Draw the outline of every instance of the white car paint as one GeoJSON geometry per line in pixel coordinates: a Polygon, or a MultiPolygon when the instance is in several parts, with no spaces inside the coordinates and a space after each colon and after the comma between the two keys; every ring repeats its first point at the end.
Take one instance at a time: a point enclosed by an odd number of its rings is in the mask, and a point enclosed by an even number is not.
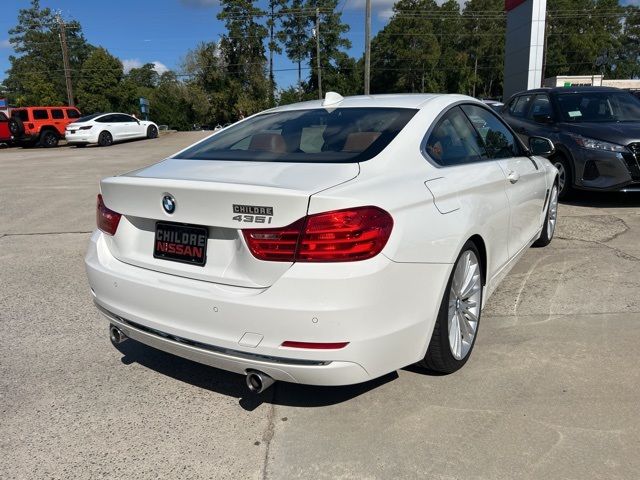
{"type": "MultiPolygon", "coordinates": [[[[372,379],[425,358],[438,312],[458,255],[469,238],[481,239],[486,248],[486,275],[483,304],[526,249],[540,237],[546,216],[546,200],[558,172],[545,158],[526,156],[444,167],[436,165],[423,150],[423,140],[444,112],[460,104],[482,105],[479,101],[461,95],[382,95],[346,98],[331,108],[386,107],[417,109],[414,117],[378,155],[359,163],[285,163],[180,159],[181,152],[152,166],[100,182],[106,207],[122,214],[116,233],[112,236],[98,230],[92,235],[85,261],[94,300],[101,312],[127,335],[146,344],[200,362],[242,374],[259,369],[277,380],[320,385],[345,385],[372,379]],[[272,227],[283,227],[307,215],[366,205],[378,206],[393,217],[393,230],[381,253],[364,261],[317,263],[264,261],[253,256],[231,211],[232,204],[273,206],[272,227]],[[155,221],[167,221],[208,226],[207,263],[202,267],[153,257],[155,221]],[[282,347],[286,340],[309,342],[349,342],[345,348],[324,350],[282,347]],[[176,211],[170,215],[162,209],[162,198],[169,193],[176,200],[176,211]]],[[[324,109],[321,100],[279,107],[268,112],[324,109]]],[[[242,224],[248,230],[259,225],[242,224]]]]}
{"type": "Polygon", "coordinates": [[[69,144],[95,144],[99,142],[99,137],[102,132],[109,132],[114,143],[120,141],[145,138],[149,138],[149,127],[155,128],[155,134],[157,137],[158,127],[154,122],[137,119],[127,114],[113,112],[94,116],[84,122],[82,118],[78,121],[68,124],[65,131],[65,138],[69,144]]]}

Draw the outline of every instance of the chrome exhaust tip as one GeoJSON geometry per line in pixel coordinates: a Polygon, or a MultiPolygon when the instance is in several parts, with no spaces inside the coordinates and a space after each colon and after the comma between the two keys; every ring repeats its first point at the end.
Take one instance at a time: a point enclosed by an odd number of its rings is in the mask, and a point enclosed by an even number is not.
{"type": "Polygon", "coordinates": [[[261,393],[267,389],[274,384],[275,380],[268,375],[262,372],[254,370],[247,370],[246,383],[248,388],[252,393],[257,394],[261,393]]]}
{"type": "Polygon", "coordinates": [[[109,332],[110,339],[113,344],[117,345],[125,341],[128,337],[117,327],[113,325],[110,325],[109,332]]]}

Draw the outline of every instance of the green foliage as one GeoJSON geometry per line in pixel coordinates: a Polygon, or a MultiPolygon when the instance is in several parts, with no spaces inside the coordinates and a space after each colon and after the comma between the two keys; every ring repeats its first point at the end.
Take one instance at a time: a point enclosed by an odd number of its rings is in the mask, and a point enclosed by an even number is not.
{"type": "MultiPolygon", "coordinates": [[[[4,83],[9,92],[11,101],[18,105],[38,104],[59,105],[65,104],[67,99],[60,40],[60,28],[52,11],[48,8],[41,8],[39,0],[32,0],[30,7],[19,10],[17,26],[9,30],[9,42],[18,55],[9,57],[11,65],[4,83]]],[[[72,79],[74,83],[79,81],[81,66],[93,48],[84,38],[79,22],[73,21],[66,24],[66,35],[72,79]]]]}
{"type": "Polygon", "coordinates": [[[82,75],[77,85],[78,106],[83,113],[88,114],[99,112],[107,112],[117,110],[121,102],[119,86],[123,77],[123,66],[121,61],[102,48],[96,48],[88,57],[82,66],[82,75]]]}

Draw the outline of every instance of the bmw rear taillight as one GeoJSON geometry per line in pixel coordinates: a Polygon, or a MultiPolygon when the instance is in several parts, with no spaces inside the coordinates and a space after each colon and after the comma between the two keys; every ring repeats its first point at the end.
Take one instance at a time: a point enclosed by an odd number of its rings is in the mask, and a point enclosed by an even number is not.
{"type": "Polygon", "coordinates": [[[269,229],[255,229],[242,230],[250,250],[255,257],[262,260],[297,262],[345,262],[369,259],[379,254],[387,243],[393,227],[393,220],[389,213],[377,207],[367,206],[315,214],[306,217],[286,227],[269,229]]]}
{"type": "Polygon", "coordinates": [[[121,216],[121,214],[111,210],[105,206],[101,193],[97,197],[97,226],[100,230],[109,235],[113,235],[116,233],[121,216]]]}

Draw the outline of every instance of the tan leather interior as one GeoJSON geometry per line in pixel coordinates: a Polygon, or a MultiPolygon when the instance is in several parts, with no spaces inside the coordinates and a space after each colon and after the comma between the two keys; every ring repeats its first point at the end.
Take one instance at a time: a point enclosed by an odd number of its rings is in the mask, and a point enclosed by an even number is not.
{"type": "Polygon", "coordinates": [[[380,135],[380,132],[355,132],[350,134],[349,134],[345,142],[345,144],[342,150],[345,152],[352,152],[356,153],[365,151],[369,146],[377,140],[380,135]]]}
{"type": "Polygon", "coordinates": [[[286,153],[286,145],[285,141],[281,135],[272,133],[260,133],[252,136],[248,150],[255,151],[259,151],[277,153],[286,153]]]}

